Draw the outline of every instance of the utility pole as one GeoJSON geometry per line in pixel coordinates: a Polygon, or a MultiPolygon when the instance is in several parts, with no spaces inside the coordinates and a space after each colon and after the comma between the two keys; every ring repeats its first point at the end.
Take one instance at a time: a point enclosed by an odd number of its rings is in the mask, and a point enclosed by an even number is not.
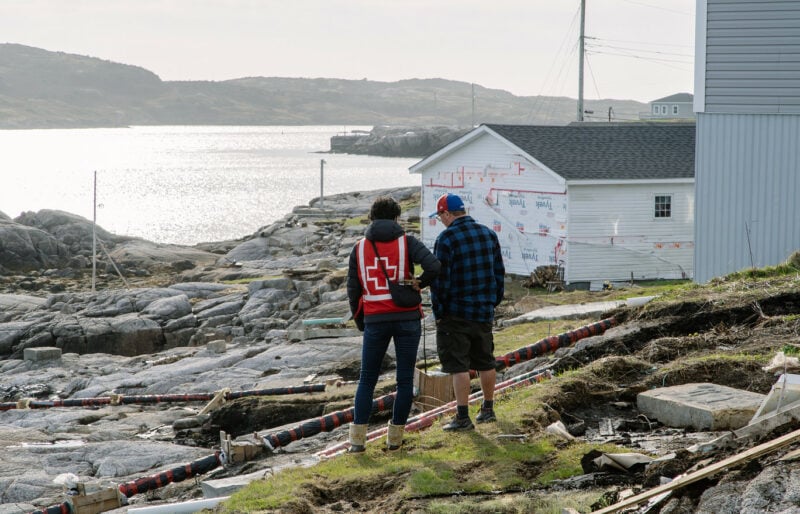
{"type": "Polygon", "coordinates": [[[584,89],[584,74],[585,30],[585,0],[581,0],[580,15],[579,55],[579,75],[577,117],[577,121],[581,122],[584,121],[584,97],[583,93],[584,89]]]}
{"type": "Polygon", "coordinates": [[[472,92],[472,123],[471,128],[475,128],[475,87],[474,83],[471,84],[472,92]]]}
{"type": "Polygon", "coordinates": [[[323,193],[324,177],[324,166],[327,162],[323,159],[321,159],[320,162],[320,207],[324,209],[324,197],[323,193]]]}
{"type": "Polygon", "coordinates": [[[93,213],[92,236],[92,270],[91,291],[95,293],[96,277],[96,218],[97,196],[97,172],[94,170],[93,195],[93,213]]]}

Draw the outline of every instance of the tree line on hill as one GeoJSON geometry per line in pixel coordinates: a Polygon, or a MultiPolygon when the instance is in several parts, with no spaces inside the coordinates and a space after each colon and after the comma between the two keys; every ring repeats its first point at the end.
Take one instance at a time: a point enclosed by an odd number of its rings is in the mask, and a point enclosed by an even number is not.
{"type": "MultiPolygon", "coordinates": [[[[163,81],[154,73],[138,66],[117,63],[97,58],[51,51],[15,44],[0,44],[0,129],[109,127],[139,125],[393,125],[469,127],[481,123],[534,124],[567,124],[575,119],[576,100],[564,97],[521,97],[502,90],[490,89],[468,83],[441,79],[412,79],[393,82],[315,78],[250,77],[221,81],[163,81]]],[[[598,100],[586,102],[586,109],[605,114],[611,106],[615,113],[626,113],[629,118],[646,109],[646,104],[628,100],[598,100]]]]}

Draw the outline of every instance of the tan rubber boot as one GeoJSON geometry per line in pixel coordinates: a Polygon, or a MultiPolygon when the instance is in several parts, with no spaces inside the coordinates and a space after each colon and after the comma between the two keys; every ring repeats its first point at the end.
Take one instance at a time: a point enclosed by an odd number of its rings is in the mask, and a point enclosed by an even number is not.
{"type": "Polygon", "coordinates": [[[347,450],[352,453],[360,453],[365,451],[367,424],[357,424],[351,423],[349,427],[349,436],[350,448],[347,450]]]}
{"type": "Polygon", "coordinates": [[[403,439],[404,429],[405,425],[395,425],[390,422],[388,423],[387,440],[387,449],[391,451],[399,450],[403,443],[403,439]]]}

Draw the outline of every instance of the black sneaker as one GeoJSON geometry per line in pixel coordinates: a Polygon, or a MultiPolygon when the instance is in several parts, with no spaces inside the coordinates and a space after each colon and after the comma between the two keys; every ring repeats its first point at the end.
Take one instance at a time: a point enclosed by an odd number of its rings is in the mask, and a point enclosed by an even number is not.
{"type": "Polygon", "coordinates": [[[456,415],[451,422],[447,424],[442,427],[444,431],[462,431],[473,430],[474,426],[469,417],[464,418],[460,418],[456,415]]]}
{"type": "Polygon", "coordinates": [[[476,417],[476,422],[478,423],[495,422],[497,418],[496,417],[493,409],[481,409],[479,413],[476,417]]]}

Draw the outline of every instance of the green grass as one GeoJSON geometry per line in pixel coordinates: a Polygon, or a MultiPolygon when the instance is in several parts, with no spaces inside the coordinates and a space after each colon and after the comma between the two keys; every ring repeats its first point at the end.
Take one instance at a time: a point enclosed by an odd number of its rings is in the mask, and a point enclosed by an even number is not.
{"type": "Polygon", "coordinates": [[[773,266],[769,266],[762,268],[752,268],[735,272],[725,276],[723,280],[730,281],[734,281],[751,279],[756,278],[766,278],[790,275],[800,273],[800,268],[789,262],[773,266]]]}
{"type": "Polygon", "coordinates": [[[510,499],[503,497],[477,502],[470,497],[436,500],[427,505],[425,512],[437,514],[526,514],[530,513],[543,514],[562,514],[564,508],[571,508],[583,512],[590,512],[592,505],[602,493],[602,490],[586,490],[582,491],[571,491],[567,494],[561,493],[540,493],[531,491],[527,492],[524,497],[510,499]]]}
{"type": "Polygon", "coordinates": [[[689,280],[658,280],[637,282],[632,285],[619,286],[608,290],[596,291],[579,290],[550,292],[543,288],[528,288],[523,286],[524,277],[514,276],[506,281],[505,301],[517,302],[527,297],[533,297],[546,305],[564,305],[603,301],[623,300],[632,297],[645,296],[674,297],[688,290],[700,287],[689,280]]]}
{"type": "Polygon", "coordinates": [[[533,345],[540,340],[547,337],[571,331],[596,321],[593,319],[572,319],[570,320],[553,320],[519,324],[508,327],[496,333],[494,337],[496,355],[502,355],[518,349],[533,345]]]}
{"type": "MultiPolygon", "coordinates": [[[[403,451],[388,453],[383,450],[384,439],[369,444],[364,454],[344,454],[307,468],[293,468],[253,483],[231,496],[217,511],[230,513],[267,511],[278,508],[317,489],[324,489],[327,500],[354,500],[358,490],[374,491],[376,484],[393,484],[392,496],[408,499],[437,498],[455,495],[490,495],[496,492],[524,492],[557,480],[583,473],[579,459],[594,446],[583,443],[564,444],[547,435],[532,436],[525,433],[526,412],[539,408],[537,386],[498,396],[495,406],[499,419],[497,423],[480,425],[473,431],[452,434],[442,431],[440,421],[422,432],[406,433],[403,451]],[[522,434],[521,438],[499,438],[500,434],[522,434]]],[[[503,512],[525,512],[532,499],[523,496],[518,499],[522,504],[505,505],[503,512]]],[[[452,502],[438,499],[431,512],[454,512],[452,502]]],[[[560,508],[566,505],[560,498],[554,498],[536,500],[560,508]]],[[[497,512],[490,502],[485,502],[485,509],[469,512],[497,512]]],[[[611,444],[596,448],[602,451],[623,451],[611,444]]],[[[478,407],[472,406],[474,416],[478,407]]]]}
{"type": "Polygon", "coordinates": [[[366,227],[369,223],[367,214],[362,216],[351,218],[346,218],[342,220],[343,227],[360,226],[366,227]]]}
{"type": "MultiPolygon", "coordinates": [[[[369,444],[365,453],[356,455],[345,454],[308,468],[293,468],[256,482],[236,493],[219,508],[218,512],[228,513],[269,511],[303,499],[309,500],[316,492],[323,491],[327,503],[355,501],[374,497],[376,485],[381,485],[383,494],[409,501],[428,499],[425,512],[458,513],[560,512],[565,506],[587,512],[602,492],[539,493],[540,489],[556,481],[582,474],[581,457],[593,449],[608,453],[630,451],[610,444],[594,445],[579,441],[566,442],[544,433],[542,429],[552,421],[546,405],[554,391],[546,385],[529,387],[498,394],[496,398],[497,423],[477,426],[475,431],[453,434],[442,432],[440,422],[421,432],[405,434],[405,449],[390,454],[383,450],[383,439],[369,444]],[[519,434],[520,438],[502,438],[501,434],[519,434]],[[493,493],[517,493],[494,499],[493,493]]],[[[540,295],[550,304],[563,304],[652,295],[662,298],[677,298],[700,287],[686,281],[656,281],[594,293],[583,291],[552,293],[515,287],[520,281],[512,279],[508,294],[516,300],[525,295],[540,295]]],[[[584,319],[535,322],[508,327],[495,334],[496,353],[500,355],[532,344],[545,337],[570,331],[597,320],[584,319]]],[[[736,363],[767,363],[771,354],[715,353],[692,357],[660,367],[651,377],[656,383],[673,373],[689,372],[698,367],[718,367],[727,362],[735,364],[725,368],[737,372],[736,363]]],[[[648,363],[619,363],[619,370],[607,369],[608,362],[598,370],[592,366],[562,373],[558,377],[557,388],[577,392],[584,385],[602,389],[615,380],[614,373],[640,373],[648,363]]],[[[787,276],[785,267],[765,273],[765,277],[787,276]]],[[[473,417],[479,408],[474,405],[471,409],[473,417]]],[[[784,351],[797,351],[793,346],[784,351]]]]}

